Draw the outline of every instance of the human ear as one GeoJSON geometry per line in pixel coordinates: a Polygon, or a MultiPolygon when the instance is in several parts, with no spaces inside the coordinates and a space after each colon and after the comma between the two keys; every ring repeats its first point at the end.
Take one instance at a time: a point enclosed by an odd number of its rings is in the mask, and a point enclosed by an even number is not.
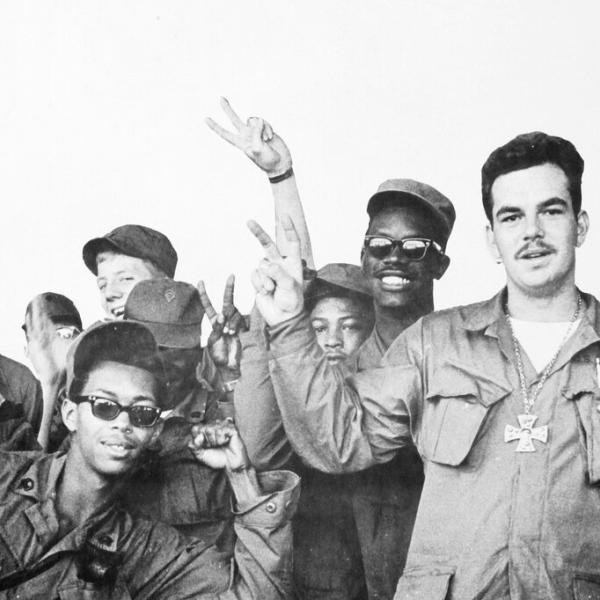
{"type": "Polygon", "coordinates": [[[496,243],[494,231],[490,223],[486,224],[486,239],[489,251],[497,264],[502,263],[502,258],[496,243]]]}
{"type": "Polygon", "coordinates": [[[68,430],[72,433],[77,430],[77,420],[78,414],[77,410],[78,405],[67,398],[65,398],[62,403],[61,408],[61,413],[62,419],[64,423],[68,430]]]}
{"type": "Polygon", "coordinates": [[[434,274],[434,279],[438,280],[444,275],[450,264],[451,258],[444,254],[438,256],[437,267],[434,274]]]}
{"type": "Polygon", "coordinates": [[[586,239],[587,233],[589,229],[589,217],[586,211],[581,211],[577,218],[577,232],[576,247],[580,247],[586,239]]]}

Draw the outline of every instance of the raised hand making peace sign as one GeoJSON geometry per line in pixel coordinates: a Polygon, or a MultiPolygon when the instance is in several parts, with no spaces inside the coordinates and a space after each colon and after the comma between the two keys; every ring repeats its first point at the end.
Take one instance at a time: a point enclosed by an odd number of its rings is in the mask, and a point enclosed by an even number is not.
{"type": "Polygon", "coordinates": [[[241,354],[241,345],[238,333],[247,329],[244,318],[234,304],[234,293],[235,279],[234,275],[230,275],[226,282],[221,313],[217,313],[209,299],[203,280],[197,284],[201,302],[212,326],[212,330],[207,343],[208,350],[213,361],[219,370],[227,372],[234,378],[239,377],[239,366],[241,354]]]}
{"type": "Polygon", "coordinates": [[[285,215],[281,223],[284,231],[289,252],[288,256],[282,256],[271,238],[257,222],[253,221],[248,221],[248,227],[261,244],[265,252],[265,257],[252,275],[252,282],[256,292],[256,305],[268,325],[273,326],[302,312],[304,304],[302,283],[303,271],[298,234],[290,218],[285,215]]]}
{"type": "Polygon", "coordinates": [[[220,103],[222,108],[236,131],[229,131],[217,123],[211,118],[206,118],[207,125],[223,139],[244,152],[257,166],[267,173],[269,177],[276,177],[283,174],[291,168],[292,160],[290,152],[283,140],[275,133],[269,123],[258,117],[251,117],[244,123],[232,108],[226,98],[221,98],[220,103]]]}

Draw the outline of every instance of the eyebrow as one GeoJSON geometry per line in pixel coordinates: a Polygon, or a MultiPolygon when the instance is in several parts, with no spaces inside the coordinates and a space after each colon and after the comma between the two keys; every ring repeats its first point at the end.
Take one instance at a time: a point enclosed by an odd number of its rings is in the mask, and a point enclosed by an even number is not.
{"type": "MultiPolygon", "coordinates": [[[[564,208],[568,208],[568,203],[563,199],[558,197],[554,197],[541,202],[537,207],[538,210],[542,209],[547,208],[554,205],[559,205],[564,208]]],[[[522,209],[520,207],[510,206],[504,206],[499,209],[496,213],[496,219],[506,213],[511,213],[522,212],[522,209]]]]}

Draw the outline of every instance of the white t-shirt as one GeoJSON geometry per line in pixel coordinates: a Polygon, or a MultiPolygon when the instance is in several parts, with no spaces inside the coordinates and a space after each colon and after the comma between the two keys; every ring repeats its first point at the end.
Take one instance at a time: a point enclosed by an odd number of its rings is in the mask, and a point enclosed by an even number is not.
{"type": "Polygon", "coordinates": [[[573,334],[579,325],[581,318],[574,322],[546,322],[528,321],[517,319],[510,317],[514,333],[521,346],[524,350],[538,373],[541,373],[553,357],[560,345],[566,341],[565,336],[570,327],[569,335],[569,339],[573,334]]]}

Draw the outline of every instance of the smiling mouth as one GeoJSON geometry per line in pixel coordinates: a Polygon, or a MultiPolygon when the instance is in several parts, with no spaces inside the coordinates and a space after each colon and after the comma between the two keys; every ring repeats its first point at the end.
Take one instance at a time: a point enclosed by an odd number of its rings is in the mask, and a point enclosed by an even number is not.
{"type": "Polygon", "coordinates": [[[119,319],[123,317],[124,315],[124,306],[120,306],[112,309],[110,311],[114,318],[119,319]]]}
{"type": "Polygon", "coordinates": [[[541,250],[530,251],[524,252],[520,254],[519,258],[525,260],[532,260],[542,258],[547,256],[551,254],[551,251],[546,249],[539,249],[541,250]]]}
{"type": "Polygon", "coordinates": [[[398,275],[384,274],[379,276],[383,288],[393,291],[399,291],[405,288],[411,284],[411,280],[405,277],[398,275]]]}
{"type": "Polygon", "coordinates": [[[102,441],[101,443],[110,450],[112,454],[118,457],[125,457],[129,455],[135,448],[133,444],[126,442],[118,442],[102,441]]]}

